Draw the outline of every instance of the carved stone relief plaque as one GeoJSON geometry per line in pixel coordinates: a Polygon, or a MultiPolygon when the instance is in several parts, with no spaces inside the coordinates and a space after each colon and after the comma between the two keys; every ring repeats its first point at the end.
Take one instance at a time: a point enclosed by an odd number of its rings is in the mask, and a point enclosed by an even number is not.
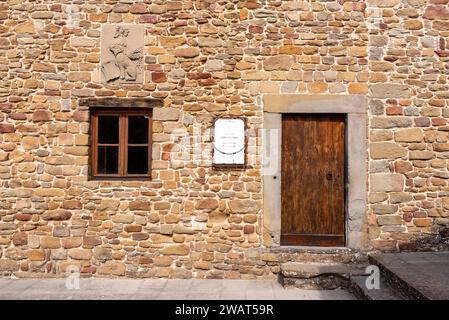
{"type": "Polygon", "coordinates": [[[101,42],[101,66],[102,82],[105,84],[139,83],[143,82],[144,63],[143,59],[144,55],[144,44],[145,26],[140,25],[116,24],[102,25],[101,42]]]}

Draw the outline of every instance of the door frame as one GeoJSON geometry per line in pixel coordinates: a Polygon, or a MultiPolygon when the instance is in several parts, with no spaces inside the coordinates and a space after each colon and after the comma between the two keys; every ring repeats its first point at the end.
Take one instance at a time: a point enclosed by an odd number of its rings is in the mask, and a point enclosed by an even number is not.
{"type": "Polygon", "coordinates": [[[367,100],[365,96],[357,95],[303,95],[299,94],[277,95],[270,94],[263,97],[264,116],[263,147],[263,186],[264,190],[263,241],[264,246],[271,247],[280,247],[281,223],[281,155],[282,133],[282,113],[325,113],[330,114],[335,113],[346,114],[345,148],[346,170],[345,203],[345,235],[346,247],[354,249],[363,249],[368,247],[368,225],[366,211],[367,183],[367,163],[368,159],[367,152],[367,100]]]}

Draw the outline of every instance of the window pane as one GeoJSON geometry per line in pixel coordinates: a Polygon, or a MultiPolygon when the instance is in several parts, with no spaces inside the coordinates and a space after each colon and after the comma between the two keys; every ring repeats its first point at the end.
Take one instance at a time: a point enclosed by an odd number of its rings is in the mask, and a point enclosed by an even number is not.
{"type": "Polygon", "coordinates": [[[119,147],[103,146],[98,146],[98,163],[97,170],[99,174],[118,174],[118,153],[119,147]]]}
{"type": "Polygon", "coordinates": [[[128,147],[128,174],[148,174],[148,147],[128,147]]]}
{"type": "Polygon", "coordinates": [[[103,144],[101,143],[118,144],[119,142],[119,116],[98,116],[98,143],[103,144]]]}
{"type": "Polygon", "coordinates": [[[133,144],[143,144],[148,143],[149,118],[148,116],[138,115],[140,116],[129,116],[128,129],[128,143],[133,144]]]}

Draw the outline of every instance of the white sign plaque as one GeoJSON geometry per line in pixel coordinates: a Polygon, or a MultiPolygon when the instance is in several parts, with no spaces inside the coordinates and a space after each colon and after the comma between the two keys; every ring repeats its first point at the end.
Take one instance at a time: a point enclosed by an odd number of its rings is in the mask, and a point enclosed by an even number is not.
{"type": "Polygon", "coordinates": [[[215,121],[214,128],[214,141],[213,164],[218,165],[245,165],[245,123],[243,118],[220,118],[215,121]]]}

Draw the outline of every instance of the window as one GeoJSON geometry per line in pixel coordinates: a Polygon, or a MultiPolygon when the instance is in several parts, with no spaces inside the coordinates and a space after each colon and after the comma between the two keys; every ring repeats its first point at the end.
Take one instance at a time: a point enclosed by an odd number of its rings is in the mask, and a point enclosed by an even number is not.
{"type": "Polygon", "coordinates": [[[91,177],[96,178],[149,178],[151,174],[151,112],[147,110],[125,109],[114,109],[98,108],[91,111],[92,140],[91,177]]]}

